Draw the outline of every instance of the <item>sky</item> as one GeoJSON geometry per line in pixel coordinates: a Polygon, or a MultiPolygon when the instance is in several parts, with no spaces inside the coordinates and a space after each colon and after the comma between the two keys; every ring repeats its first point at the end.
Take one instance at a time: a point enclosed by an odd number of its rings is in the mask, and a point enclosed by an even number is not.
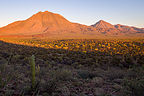
{"type": "Polygon", "coordinates": [[[100,20],[103,20],[108,22],[112,24],[121,24],[125,25],[134,26],[142,28],[144,28],[144,0],[0,0],[0,27],[6,26],[6,25],[15,21],[24,20],[30,17],[40,11],[46,11],[46,10],[51,12],[60,14],[70,21],[73,22],[87,25],[91,25],[94,24],[100,20]]]}

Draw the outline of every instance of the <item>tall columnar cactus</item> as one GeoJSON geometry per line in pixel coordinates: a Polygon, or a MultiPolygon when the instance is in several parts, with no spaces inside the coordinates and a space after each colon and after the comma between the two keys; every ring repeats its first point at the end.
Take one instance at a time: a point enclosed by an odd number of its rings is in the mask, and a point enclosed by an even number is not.
{"type": "Polygon", "coordinates": [[[33,54],[30,58],[31,71],[31,77],[32,89],[36,88],[35,87],[36,82],[35,75],[36,74],[35,71],[35,56],[33,54]]]}

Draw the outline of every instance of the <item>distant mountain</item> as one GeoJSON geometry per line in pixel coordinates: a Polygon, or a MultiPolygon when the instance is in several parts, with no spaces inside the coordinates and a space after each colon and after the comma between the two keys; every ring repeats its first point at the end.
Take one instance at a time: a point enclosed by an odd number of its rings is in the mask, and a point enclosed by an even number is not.
{"type": "Polygon", "coordinates": [[[132,34],[130,35],[140,33],[144,33],[144,28],[139,28],[127,26],[118,24],[117,25],[113,25],[105,21],[101,20],[100,21],[93,25],[90,25],[96,28],[100,33],[105,34],[107,34],[111,35],[109,34],[114,35],[129,35],[132,34]]]}
{"type": "Polygon", "coordinates": [[[111,36],[115,35],[119,36],[129,34],[144,34],[144,29],[140,28],[126,26],[118,24],[119,25],[113,25],[109,23],[102,20],[91,26],[84,25],[76,23],[73,23],[69,21],[62,16],[61,15],[46,11],[44,12],[39,12],[35,14],[31,17],[25,20],[21,21],[17,21],[8,25],[4,27],[0,28],[0,37],[10,36],[11,37],[17,36],[22,37],[52,37],[50,38],[57,37],[62,37],[60,38],[66,37],[70,38],[77,37],[83,37],[88,38],[86,37],[104,36],[102,35],[111,36]]]}
{"type": "Polygon", "coordinates": [[[98,31],[100,33],[110,35],[117,35],[121,32],[115,28],[115,26],[103,20],[101,20],[96,23],[97,24],[91,25],[91,26],[95,27],[98,31]]]}
{"type": "Polygon", "coordinates": [[[143,34],[144,30],[144,29],[140,28],[132,27],[118,24],[113,26],[115,26],[115,28],[116,28],[122,32],[127,33],[127,32],[130,33],[141,33],[142,32],[143,34]]]}
{"type": "Polygon", "coordinates": [[[100,21],[93,25],[92,26],[96,28],[103,28],[107,29],[111,28],[115,28],[113,25],[103,20],[100,20],[100,21]]]}

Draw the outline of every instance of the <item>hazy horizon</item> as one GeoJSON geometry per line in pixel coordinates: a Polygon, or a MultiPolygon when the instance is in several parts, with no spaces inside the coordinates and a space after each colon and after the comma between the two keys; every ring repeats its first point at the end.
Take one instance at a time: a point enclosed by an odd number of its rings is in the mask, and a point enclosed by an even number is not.
{"type": "Polygon", "coordinates": [[[72,22],[78,23],[86,25],[90,25],[94,24],[100,20],[103,20],[108,22],[112,24],[120,24],[137,27],[144,28],[144,21],[143,16],[144,18],[144,12],[142,12],[144,8],[143,3],[144,5],[144,1],[142,0],[118,0],[120,1],[114,0],[67,0],[52,0],[54,1],[46,0],[26,0],[22,1],[18,0],[4,0],[6,1],[1,1],[0,8],[4,10],[0,10],[1,14],[2,14],[0,17],[0,27],[2,27],[7,25],[10,23],[21,20],[24,20],[30,17],[40,11],[49,11],[55,13],[57,13],[63,16],[67,19],[72,22]]]}

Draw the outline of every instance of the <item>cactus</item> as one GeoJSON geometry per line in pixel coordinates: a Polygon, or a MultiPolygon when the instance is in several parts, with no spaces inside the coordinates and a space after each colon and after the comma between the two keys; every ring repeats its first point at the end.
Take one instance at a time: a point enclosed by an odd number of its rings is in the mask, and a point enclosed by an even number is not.
{"type": "Polygon", "coordinates": [[[36,75],[35,70],[35,56],[33,54],[30,58],[31,71],[31,81],[32,85],[31,86],[33,90],[35,87],[36,82],[35,73],[36,75]]]}

